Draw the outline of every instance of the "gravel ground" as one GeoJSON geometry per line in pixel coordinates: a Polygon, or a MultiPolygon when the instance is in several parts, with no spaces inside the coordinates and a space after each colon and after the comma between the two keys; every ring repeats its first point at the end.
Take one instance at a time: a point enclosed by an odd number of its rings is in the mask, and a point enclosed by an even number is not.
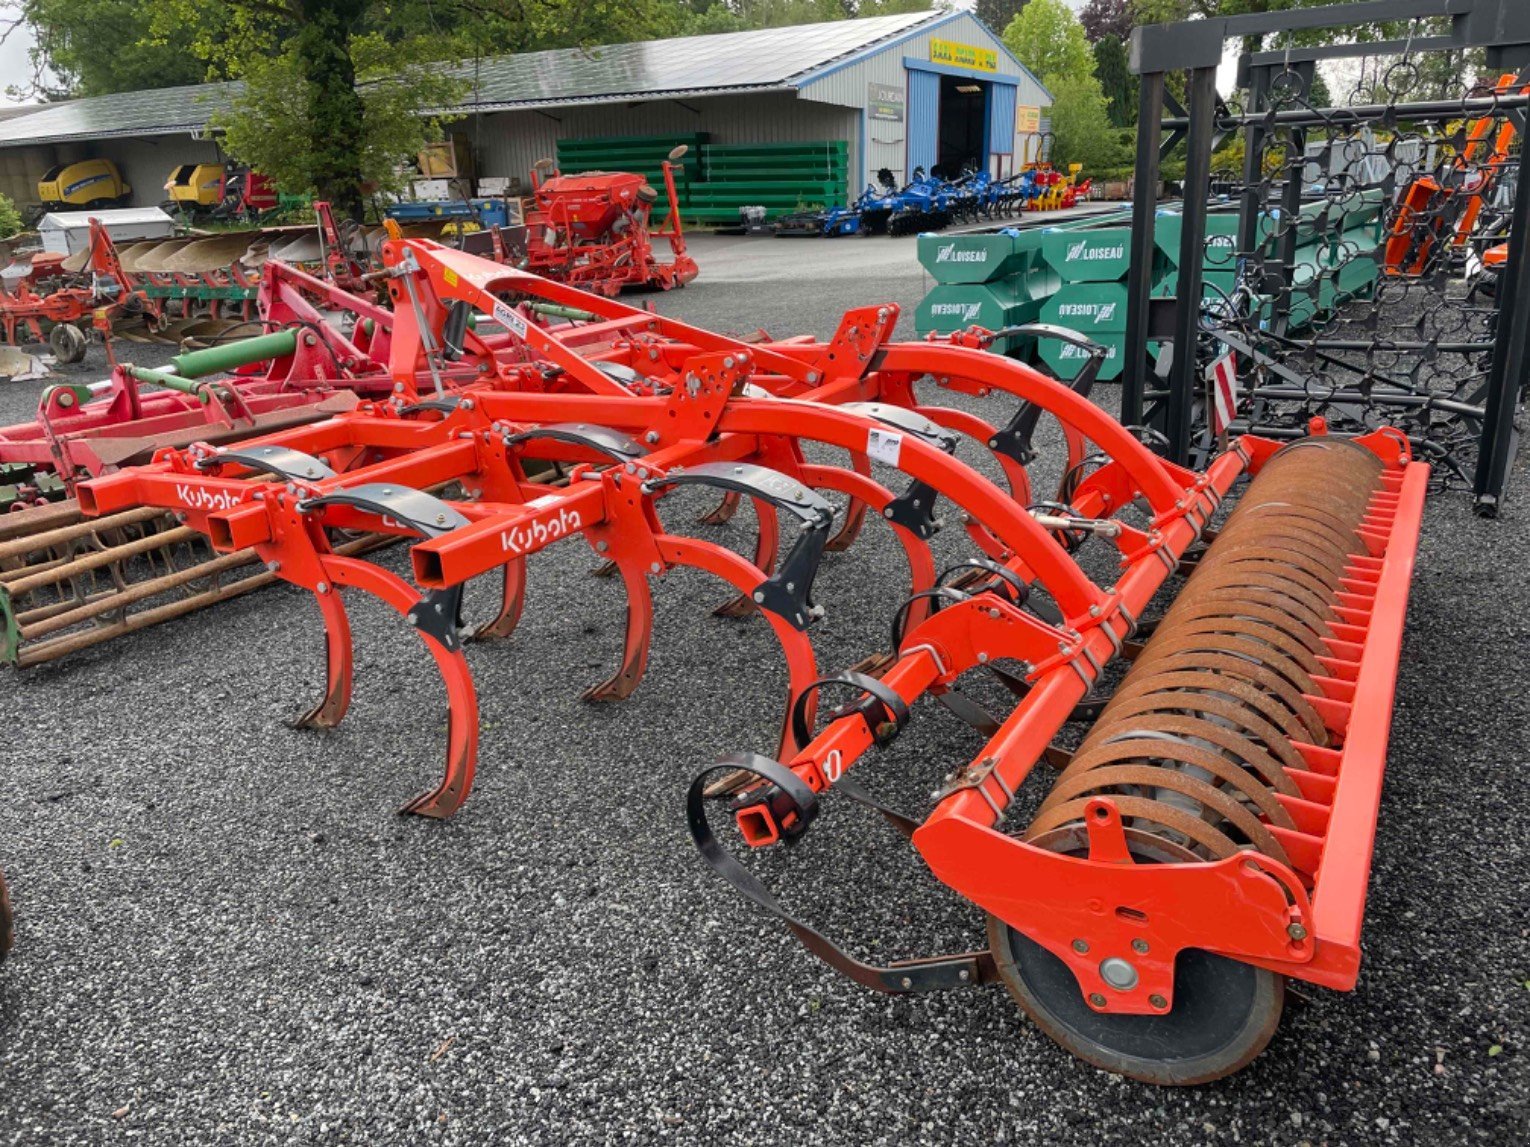
{"type": "MultiPolygon", "coordinates": [[[[1525,602],[1530,599],[1529,495],[1522,466],[1502,521],[1475,521],[1459,492],[1430,505],[1404,651],[1360,982],[1349,995],[1303,989],[1266,1054],[1238,1076],[1197,1090],[1162,1091],[1099,1073],[1072,1060],[1029,1025],[1001,990],[889,1000],[845,983],[719,883],[699,861],[682,825],[683,788],[702,765],[728,750],[771,747],[785,675],[766,626],[712,618],[718,585],[680,573],[658,588],[657,640],[647,682],[629,703],[592,708],[577,693],[616,664],[622,608],[618,587],[589,577],[589,551],[563,546],[533,561],[528,615],[511,642],[471,650],[483,703],[482,766],[473,799],[450,824],[395,818],[392,808],[431,779],[444,738],[443,693],[426,656],[392,615],[357,601],[358,698],[342,730],[326,735],[289,730],[280,719],[309,702],[323,674],[322,634],[312,604],[283,586],[0,684],[0,767],[9,800],[0,812],[0,860],[18,905],[18,948],[0,975],[0,1142],[866,1143],[1506,1143],[1526,1141],[1530,984],[1526,806],[1514,779],[1529,760],[1525,602]]],[[[883,959],[980,945],[981,918],[933,882],[904,843],[862,811],[831,800],[816,831],[789,855],[756,858],[782,895],[864,956],[883,959]]],[[[656,302],[661,311],[720,329],[829,334],[840,309],[891,298],[911,310],[925,288],[909,241],[700,240],[701,280],[656,302]]],[[[905,580],[885,533],[873,527],[851,553],[826,560],[819,591],[830,615],[813,633],[823,668],[840,668],[878,647],[905,580]]],[[[906,735],[864,771],[868,786],[909,806],[977,740],[936,707],[921,707],[906,735]]],[[[0,425],[29,414],[37,386],[0,388],[0,425]]]]}

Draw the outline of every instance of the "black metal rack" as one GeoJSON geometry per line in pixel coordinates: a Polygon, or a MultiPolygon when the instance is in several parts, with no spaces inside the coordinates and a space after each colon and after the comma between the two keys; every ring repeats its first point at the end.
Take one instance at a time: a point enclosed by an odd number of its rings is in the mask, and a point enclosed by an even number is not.
{"type": "MultiPolygon", "coordinates": [[[[1377,129],[1394,140],[1371,152],[1389,170],[1371,188],[1395,225],[1400,174],[1415,170],[1398,162],[1396,139],[1422,122],[1441,139],[1461,130],[1446,126],[1489,116],[1512,122],[1524,140],[1528,98],[1518,88],[1530,78],[1530,4],[1522,0],[1386,0],[1141,27],[1132,36],[1130,65],[1141,81],[1122,408],[1127,424],[1152,426],[1164,434],[1170,459],[1187,465],[1208,439],[1196,429],[1202,387],[1195,349],[1211,328],[1201,300],[1213,151],[1232,131],[1244,133],[1245,153],[1236,244],[1238,264],[1269,300],[1256,325],[1224,342],[1247,355],[1268,385],[1254,393],[1262,410],[1313,394],[1322,409],[1353,411],[1385,391],[1387,403],[1425,428],[1416,445],[1450,464],[1442,468],[1472,485],[1478,512],[1496,514],[1518,442],[1514,420],[1530,371],[1530,194],[1516,194],[1504,215],[1509,250],[1490,304],[1467,298],[1454,330],[1386,332],[1378,328],[1379,298],[1415,289],[1444,291],[1448,275],[1436,268],[1413,283],[1390,281],[1380,267],[1374,293],[1378,299],[1357,337],[1339,324],[1304,338],[1289,338],[1294,268],[1307,180],[1309,132],[1329,146],[1377,129]],[[1492,74],[1518,74],[1513,91],[1466,91],[1459,100],[1386,100],[1347,107],[1315,108],[1308,99],[1317,61],[1401,56],[1405,61],[1433,52],[1483,49],[1492,74]],[[1217,95],[1216,76],[1228,40],[1410,22],[1414,34],[1403,40],[1335,43],[1242,54],[1238,87],[1246,92],[1244,111],[1234,111],[1217,95]],[[1162,160],[1184,143],[1183,215],[1175,298],[1155,299],[1155,231],[1162,160]],[[1262,169],[1278,136],[1285,167],[1277,180],[1262,169]],[[1168,343],[1174,348],[1166,371],[1155,371],[1149,345],[1168,343]],[[1165,82],[1175,72],[1185,73],[1183,106],[1165,82]],[[1439,372],[1442,354],[1464,365],[1454,377],[1439,372]],[[1345,370],[1355,375],[1353,385],[1334,381],[1345,370]],[[1275,219],[1274,236],[1261,235],[1275,219]]],[[[1516,189],[1530,181],[1530,147],[1521,147],[1518,156],[1494,174],[1516,189]]],[[[1315,225],[1327,223],[1330,206],[1319,203],[1315,225]]],[[[1389,230],[1383,228],[1375,259],[1382,262],[1389,230]]]]}

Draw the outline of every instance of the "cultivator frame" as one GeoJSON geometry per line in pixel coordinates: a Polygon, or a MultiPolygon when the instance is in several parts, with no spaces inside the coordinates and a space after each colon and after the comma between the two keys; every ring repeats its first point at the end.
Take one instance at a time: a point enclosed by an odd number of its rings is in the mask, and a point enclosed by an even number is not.
{"type": "Polygon", "coordinates": [[[921,344],[894,343],[895,306],[850,310],[832,339],[740,342],[420,240],[392,241],[383,249],[397,310],[390,352],[394,399],[225,450],[199,443],[81,486],[81,505],[93,516],[163,506],[225,553],[252,547],[278,576],[313,593],[326,629],[327,671],[322,697],[296,723],[333,727],[349,707],[353,664],[344,590],[376,596],[418,632],[444,679],[450,717],[443,777],[402,811],[448,817],[468,798],[477,762],[478,699],[464,649],[469,639],[507,638],[519,620],[528,556],[577,535],[614,568],[628,594],[621,667],[584,694],[600,702],[628,697],[644,677],[654,614],[649,580],[686,565],[718,577],[770,625],[786,656],[790,694],[776,755],[736,754],[703,771],[688,791],[688,822],[702,855],[747,898],[780,917],[813,952],[866,987],[896,993],[1001,981],[1052,1036],[1091,1063],[1160,1083],[1193,1083],[1238,1069],[1266,1044],[1280,1013],[1282,977],[1352,987],[1403,619],[1428,470],[1395,432],[1288,447],[1245,436],[1200,474],[1168,464],[1076,390],[979,348],[986,331],[921,344]],[[723,797],[750,846],[800,839],[831,788],[875,808],[911,839],[937,877],[990,913],[990,951],[869,966],[783,910],[769,891],[718,843],[706,816],[707,797],[723,797]],[[868,512],[889,521],[908,562],[914,594],[894,609],[894,648],[822,678],[807,631],[822,611],[811,592],[823,553],[850,545],[868,512]],[[910,817],[878,804],[848,775],[871,747],[891,744],[923,697],[934,697],[987,738],[980,754],[948,775],[928,815],[910,817]],[[752,558],[666,528],[657,507],[680,486],[708,486],[732,503],[750,497],[761,528],[752,558]],[[1125,772],[1097,771],[1087,738],[1071,772],[1058,730],[1104,710],[1103,722],[1146,697],[1149,726],[1125,772]],[[1062,423],[1074,457],[1055,500],[1036,499],[1025,470],[1038,417],[1062,423]],[[333,547],[338,530],[410,537],[411,582],[333,547]],[[1026,840],[998,831],[1028,776],[1041,761],[1066,767],[1026,840]],[[958,507],[974,557],[940,574],[929,546],[937,497],[958,507]],[[1170,578],[1192,565],[1197,593],[1140,646],[1150,602],[1170,578]],[[1019,698],[1008,718],[993,718],[957,687],[964,674],[989,669],[1019,698]],[[1004,425],[921,398],[929,387],[1017,401],[1004,425]],[[486,573],[500,579],[504,600],[489,622],[469,627],[461,617],[463,586],[486,573]],[[1073,554],[1084,544],[1110,547],[1120,567],[1109,585],[1092,580],[1073,554]],[[1004,477],[999,485],[955,456],[963,439],[992,454],[1004,477]],[[1244,475],[1254,478],[1220,538],[1210,524],[1244,475]],[[805,442],[847,451],[849,469],[809,462],[805,442]],[[1138,661],[1112,701],[1105,667],[1120,655],[1138,661]],[[851,693],[815,733],[821,690],[851,693]],[[573,309],[591,321],[549,329],[536,315],[573,309]],[[797,526],[787,554],[777,558],[781,514],[797,526]],[[901,474],[902,492],[878,479],[872,460],[901,474]],[[476,383],[454,388],[442,373],[466,367],[476,383]],[[469,324],[475,312],[505,328],[490,336],[469,324]],[[841,523],[820,490],[848,499],[841,523]],[[554,485],[531,472],[556,462],[554,485]],[[1205,666],[1177,672],[1187,654],[1205,666]]]}

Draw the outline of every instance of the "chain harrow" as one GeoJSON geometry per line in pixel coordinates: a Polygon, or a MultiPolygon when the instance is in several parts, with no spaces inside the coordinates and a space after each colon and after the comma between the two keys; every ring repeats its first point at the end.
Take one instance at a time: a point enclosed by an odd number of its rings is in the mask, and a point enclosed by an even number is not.
{"type": "MultiPolygon", "coordinates": [[[[1245,216],[1259,220],[1253,240],[1212,234],[1205,242],[1206,271],[1226,273],[1233,287],[1209,286],[1202,312],[1204,362],[1231,349],[1239,354],[1245,379],[1234,430],[1287,440],[1304,434],[1315,417],[1342,434],[1363,434],[1390,425],[1408,434],[1415,454],[1433,465],[1437,488],[1471,485],[1483,432],[1498,323],[1491,252],[1507,242],[1517,186],[1516,128],[1530,76],[1510,73],[1445,100],[1419,101],[1417,67],[1406,59],[1362,76],[1346,106],[1322,108],[1311,102],[1310,79],[1293,68],[1275,72],[1263,99],[1249,109],[1247,172],[1216,174],[1213,184],[1242,198],[1245,216]]],[[[1204,410],[1197,412],[1201,454],[1215,447],[1204,410]]]]}

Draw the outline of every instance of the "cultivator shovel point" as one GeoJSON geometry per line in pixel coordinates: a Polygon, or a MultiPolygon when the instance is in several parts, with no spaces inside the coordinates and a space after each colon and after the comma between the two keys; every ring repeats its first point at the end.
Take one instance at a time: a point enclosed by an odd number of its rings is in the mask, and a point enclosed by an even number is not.
{"type": "Polygon", "coordinates": [[[1352,987],[1404,612],[1428,471],[1390,431],[1352,442],[1320,437],[1287,447],[1245,436],[1200,474],[1167,464],[1086,397],[1104,352],[1072,332],[1033,331],[1085,345],[1087,370],[1069,386],[978,348],[993,335],[975,330],[945,342],[892,343],[896,307],[850,310],[828,342],[734,340],[423,241],[394,239],[384,250],[393,302],[392,399],[229,449],[197,444],[81,486],[88,514],[173,507],[222,554],[251,547],[276,575],[313,593],[325,625],[328,668],[322,698],[302,723],[335,725],[350,700],[352,661],[345,597],[363,592],[386,602],[422,638],[447,684],[449,739],[442,779],[404,811],[448,817],[467,799],[476,767],[478,702],[464,643],[513,632],[530,555],[578,536],[615,569],[628,595],[621,667],[585,694],[595,701],[628,697],[641,684],[654,618],[651,582],[684,565],[718,576],[770,627],[785,655],[790,690],[775,755],[736,753],[701,773],[687,794],[687,820],[704,859],[832,966],[872,989],[898,993],[1002,981],[1039,1025],[1088,1062],[1158,1083],[1194,1083],[1235,1071],[1263,1047],[1278,1020],[1284,977],[1352,987]],[[800,839],[831,789],[876,809],[911,840],[937,877],[990,914],[989,950],[874,967],[789,915],[712,832],[706,802],[722,797],[752,847],[800,839]],[[812,592],[824,555],[853,541],[863,516],[881,518],[900,544],[913,592],[887,609],[893,644],[840,673],[821,676],[808,631],[827,609],[812,592]],[[985,739],[972,763],[949,771],[929,810],[915,817],[880,805],[849,774],[871,746],[890,747],[929,695],[985,739]],[[761,533],[749,556],[668,528],[657,510],[682,487],[706,487],[722,497],[714,523],[749,498],[761,533]],[[1031,492],[1032,433],[1043,414],[1062,424],[1070,455],[1061,489],[1045,500],[1031,492]],[[412,581],[334,548],[339,530],[410,537],[412,581]],[[957,688],[964,674],[993,671],[1016,697],[1012,713],[994,717],[957,688]],[[464,585],[485,574],[500,580],[504,605],[485,627],[461,619],[464,585]],[[959,521],[965,558],[941,571],[931,544],[943,519],[959,521]],[[1184,569],[1194,569],[1183,595],[1154,627],[1140,624],[1162,587],[1184,569]],[[1050,795],[1033,802],[1026,781],[1039,760],[1061,767],[1050,795]],[[934,403],[941,392],[989,400],[983,415],[934,403]],[[1091,549],[1119,567],[1107,586],[1084,572],[1091,549]],[[1098,719],[1072,755],[1061,746],[1063,725],[1098,719]],[[1237,482],[1253,477],[1220,531],[1211,526],[1237,482]],[[1134,663],[1113,694],[1104,668],[1121,656],[1134,663]],[[824,446],[848,453],[847,468],[821,461],[824,446]],[[825,689],[841,704],[818,720],[825,689]],[[966,460],[993,461],[994,481],[966,460]],[[557,312],[588,320],[548,325],[557,312]]]}

